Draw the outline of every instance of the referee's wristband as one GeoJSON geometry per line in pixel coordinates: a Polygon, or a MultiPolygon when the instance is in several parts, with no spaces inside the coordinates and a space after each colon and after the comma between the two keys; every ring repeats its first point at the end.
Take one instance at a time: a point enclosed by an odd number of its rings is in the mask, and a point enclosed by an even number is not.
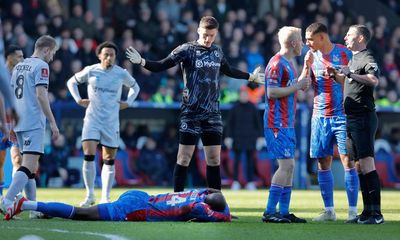
{"type": "Polygon", "coordinates": [[[351,78],[351,76],[352,72],[349,72],[346,76],[349,78],[351,78]]]}

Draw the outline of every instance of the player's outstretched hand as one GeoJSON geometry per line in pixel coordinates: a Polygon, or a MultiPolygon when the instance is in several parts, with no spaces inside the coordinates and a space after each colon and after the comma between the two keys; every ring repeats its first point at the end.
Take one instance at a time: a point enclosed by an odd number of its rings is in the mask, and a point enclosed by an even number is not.
{"type": "Polygon", "coordinates": [[[141,56],[138,51],[131,46],[129,46],[126,50],[126,57],[134,64],[141,64],[142,62],[142,60],[141,56]]]}
{"type": "Polygon", "coordinates": [[[252,72],[254,73],[250,73],[250,76],[248,80],[251,82],[254,82],[260,84],[265,84],[265,74],[261,72],[261,66],[259,66],[252,72]]]}

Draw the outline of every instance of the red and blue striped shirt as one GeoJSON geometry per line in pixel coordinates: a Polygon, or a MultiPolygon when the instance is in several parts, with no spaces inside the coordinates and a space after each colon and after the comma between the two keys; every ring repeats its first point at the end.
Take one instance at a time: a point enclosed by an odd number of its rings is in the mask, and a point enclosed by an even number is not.
{"type": "MultiPolygon", "coordinates": [[[[268,94],[266,90],[266,108],[264,114],[264,126],[270,128],[293,128],[295,119],[296,107],[296,99],[297,93],[292,94],[284,97],[278,98],[268,98],[268,94]]],[[[297,79],[297,73],[292,63],[283,57],[278,53],[271,58],[266,68],[265,72],[266,88],[271,88],[278,87],[282,88],[291,86],[292,84],[296,83],[297,79]]]]}
{"type": "Polygon", "coordinates": [[[314,93],[313,116],[316,117],[321,117],[344,116],[343,97],[343,86],[327,75],[326,70],[327,66],[331,66],[335,68],[339,68],[344,65],[347,65],[352,57],[351,51],[341,44],[334,44],[332,51],[328,54],[323,54],[319,51],[313,53],[314,59],[312,67],[312,82],[314,93]]]}
{"type": "Polygon", "coordinates": [[[127,219],[132,221],[136,220],[155,221],[186,221],[194,219],[195,221],[214,222],[227,222],[231,221],[231,217],[228,205],[223,212],[219,212],[211,210],[210,206],[204,202],[205,197],[211,193],[206,189],[201,189],[199,190],[195,189],[190,191],[173,193],[161,194],[154,196],[150,196],[147,204],[147,208],[142,210],[133,212],[127,215],[127,219]]]}

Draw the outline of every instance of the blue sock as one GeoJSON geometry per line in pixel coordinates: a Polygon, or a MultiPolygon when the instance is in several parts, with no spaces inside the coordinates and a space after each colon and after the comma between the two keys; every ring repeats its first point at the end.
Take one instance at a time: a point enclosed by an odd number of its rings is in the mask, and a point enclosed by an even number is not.
{"type": "Polygon", "coordinates": [[[359,181],[357,173],[354,167],[351,169],[346,169],[345,174],[345,184],[348,200],[349,207],[356,207],[357,205],[358,197],[359,185],[359,181]]]}
{"type": "Polygon", "coordinates": [[[292,186],[287,186],[283,187],[282,193],[280,198],[279,203],[280,214],[283,215],[288,215],[289,213],[289,207],[291,198],[292,186]]]}
{"type": "Polygon", "coordinates": [[[50,216],[64,218],[69,218],[69,219],[73,217],[75,213],[75,210],[73,206],[62,203],[54,202],[45,203],[43,202],[38,202],[37,205],[37,211],[38,211],[50,216]]]}
{"type": "Polygon", "coordinates": [[[0,196],[4,195],[3,194],[4,182],[0,182],[0,196]]]}
{"type": "Polygon", "coordinates": [[[276,207],[280,199],[282,194],[283,188],[282,186],[272,184],[270,188],[269,193],[268,201],[266,210],[264,211],[268,214],[271,214],[276,213],[276,207]]]}
{"type": "Polygon", "coordinates": [[[331,170],[319,170],[318,173],[318,180],[320,188],[322,198],[323,198],[325,208],[334,206],[333,199],[333,175],[331,170]]]}

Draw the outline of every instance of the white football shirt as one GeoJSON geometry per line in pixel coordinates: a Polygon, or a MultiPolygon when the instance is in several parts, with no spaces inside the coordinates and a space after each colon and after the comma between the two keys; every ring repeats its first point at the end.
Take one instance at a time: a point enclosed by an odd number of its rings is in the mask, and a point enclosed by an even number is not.
{"type": "Polygon", "coordinates": [[[124,69],[114,64],[110,69],[103,69],[100,64],[100,63],[85,67],[82,71],[75,74],[75,78],[78,84],[87,83],[88,85],[88,99],[91,101],[86,111],[84,120],[91,124],[97,124],[104,127],[108,127],[119,128],[119,111],[122,89],[123,85],[130,88],[137,84],[134,78],[124,69]]]}
{"type": "Polygon", "coordinates": [[[14,129],[15,132],[32,130],[40,128],[45,128],[46,118],[42,110],[36,95],[36,87],[41,86],[45,86],[47,89],[49,82],[49,68],[48,63],[39,58],[31,58],[33,57],[24,59],[24,61],[16,65],[13,70],[11,80],[11,85],[16,102],[16,110],[20,118],[18,123],[14,129]]]}

